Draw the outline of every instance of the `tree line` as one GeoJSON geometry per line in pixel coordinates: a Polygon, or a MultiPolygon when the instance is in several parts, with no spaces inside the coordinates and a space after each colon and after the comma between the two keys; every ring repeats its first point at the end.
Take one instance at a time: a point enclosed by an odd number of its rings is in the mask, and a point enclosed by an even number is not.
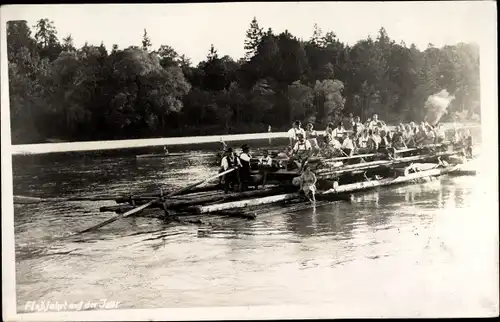
{"type": "Polygon", "coordinates": [[[422,52],[413,44],[395,43],[381,27],[375,40],[369,37],[351,46],[344,43],[331,31],[324,33],[316,24],[309,40],[298,39],[287,31],[279,33],[261,27],[255,17],[251,22],[244,41],[245,57],[236,60],[220,53],[212,44],[205,60],[194,66],[187,57],[167,44],[154,47],[146,31],[137,44],[120,50],[116,44],[109,51],[102,43],[98,46],[86,44],[80,48],[75,48],[71,34],[59,40],[53,21],[41,18],[31,30],[26,21],[9,21],[7,32],[11,127],[13,144],[46,142],[51,139],[70,140],[95,140],[259,132],[267,131],[270,125],[273,131],[287,130],[293,121],[314,122],[319,128],[339,120],[348,113],[360,116],[363,120],[375,112],[387,122],[418,121],[425,117],[427,98],[444,90],[455,96],[442,120],[463,120],[480,114],[479,51],[477,45],[464,43],[437,48],[431,44],[422,52]]]}

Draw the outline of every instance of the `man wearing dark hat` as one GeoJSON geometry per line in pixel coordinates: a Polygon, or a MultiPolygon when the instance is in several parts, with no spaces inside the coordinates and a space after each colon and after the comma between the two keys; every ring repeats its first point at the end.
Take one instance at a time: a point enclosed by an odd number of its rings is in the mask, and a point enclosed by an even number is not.
{"type": "Polygon", "coordinates": [[[249,185],[251,181],[250,170],[251,170],[250,165],[251,160],[250,149],[248,145],[244,144],[241,148],[242,152],[239,156],[239,161],[241,165],[240,170],[239,168],[240,186],[240,192],[247,190],[249,185]]]}
{"type": "MultiPolygon", "coordinates": [[[[240,167],[239,159],[235,155],[231,147],[226,149],[225,154],[221,162],[221,173],[235,167],[240,167]]],[[[234,185],[238,184],[238,176],[236,171],[232,171],[224,175],[224,193],[228,193],[229,190],[234,188],[234,185]]]]}

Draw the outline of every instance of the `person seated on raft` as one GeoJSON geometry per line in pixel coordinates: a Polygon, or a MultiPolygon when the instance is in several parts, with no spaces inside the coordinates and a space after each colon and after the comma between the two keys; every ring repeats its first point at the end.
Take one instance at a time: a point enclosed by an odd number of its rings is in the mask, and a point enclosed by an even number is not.
{"type": "Polygon", "coordinates": [[[281,168],[285,168],[288,161],[292,156],[293,152],[293,150],[291,146],[287,146],[284,150],[278,153],[276,157],[276,159],[278,162],[278,167],[281,168]]]}
{"type": "Polygon", "coordinates": [[[354,144],[352,139],[348,133],[344,133],[344,136],[343,141],[341,147],[343,154],[347,157],[351,157],[354,151],[354,144]]]}
{"type": "Polygon", "coordinates": [[[297,136],[298,140],[293,149],[293,154],[291,160],[291,161],[295,162],[300,171],[303,167],[308,158],[311,156],[312,152],[312,147],[309,141],[305,140],[304,136],[302,134],[298,134],[297,136]]]}
{"type": "Polygon", "coordinates": [[[445,141],[446,137],[446,132],[444,127],[442,123],[439,123],[436,127],[436,143],[442,143],[445,141]]]}
{"type": "Polygon", "coordinates": [[[395,132],[394,131],[391,137],[390,138],[390,142],[392,146],[398,139],[398,137],[403,135],[404,130],[404,126],[401,124],[399,125],[398,125],[395,132]]]}
{"type": "Polygon", "coordinates": [[[348,131],[354,131],[355,121],[354,123],[354,118],[352,113],[349,113],[349,114],[344,122],[343,122],[345,130],[348,131]]]}
{"type": "Polygon", "coordinates": [[[404,127],[404,131],[402,132],[402,136],[405,143],[406,146],[407,144],[407,147],[409,143],[411,138],[412,138],[412,132],[410,124],[406,124],[404,127]]]}
{"type": "Polygon", "coordinates": [[[426,123],[425,124],[426,132],[427,136],[426,141],[425,139],[424,144],[435,144],[436,142],[436,134],[434,129],[430,124],[426,123]]]}
{"type": "Polygon", "coordinates": [[[373,129],[372,130],[379,126],[378,125],[378,123],[381,121],[378,118],[378,114],[374,114],[372,118],[367,121],[367,126],[365,126],[369,129],[373,129]]]}
{"type": "Polygon", "coordinates": [[[421,123],[418,129],[418,131],[415,135],[414,137],[416,146],[421,146],[428,143],[429,141],[428,135],[426,127],[423,123],[421,123]]]}
{"type": "Polygon", "coordinates": [[[360,154],[366,153],[368,149],[368,140],[369,138],[368,131],[369,133],[368,129],[364,128],[362,132],[357,139],[357,144],[358,150],[360,154]]]}
{"type": "Polygon", "coordinates": [[[346,132],[343,126],[342,127],[342,122],[338,122],[337,126],[332,132],[332,136],[333,138],[338,140],[339,138],[343,137],[344,133],[346,132]]]}
{"type": "Polygon", "coordinates": [[[355,135],[358,136],[363,132],[365,128],[361,122],[361,120],[359,116],[356,116],[354,119],[354,123],[353,130],[355,135]]]}
{"type": "Polygon", "coordinates": [[[316,200],[315,198],[316,186],[317,179],[315,175],[311,170],[308,164],[307,166],[307,163],[304,167],[304,171],[302,173],[300,177],[300,191],[304,193],[304,195],[308,198],[310,202],[314,205],[316,200]]]}
{"type": "Polygon", "coordinates": [[[473,142],[473,138],[469,129],[466,129],[465,132],[464,138],[465,152],[465,156],[470,159],[474,156],[472,154],[473,142]]]}
{"type": "MultiPolygon", "coordinates": [[[[221,168],[219,174],[232,168],[237,168],[241,166],[241,164],[230,146],[225,152],[221,162],[221,168]]],[[[229,190],[234,190],[234,187],[239,184],[238,175],[237,171],[233,171],[228,173],[223,176],[224,186],[224,193],[227,194],[229,190]]]]}
{"type": "Polygon", "coordinates": [[[374,131],[370,129],[369,131],[368,129],[368,136],[367,144],[368,152],[371,153],[376,153],[378,149],[379,139],[379,137],[378,136],[374,134],[374,131]]]}
{"type": "Polygon", "coordinates": [[[332,137],[332,138],[328,146],[328,149],[331,150],[331,154],[334,156],[340,157],[343,156],[342,149],[342,145],[340,141],[335,137],[332,137]]]}
{"type": "Polygon", "coordinates": [[[384,131],[386,130],[381,130],[380,133],[380,140],[378,143],[378,147],[377,151],[382,153],[386,153],[388,148],[390,148],[391,147],[390,142],[388,136],[388,132],[384,131]]]}
{"type": "Polygon", "coordinates": [[[331,140],[333,137],[333,131],[334,127],[333,123],[329,122],[325,130],[324,139],[324,144],[329,145],[331,140]]]}
{"type": "Polygon", "coordinates": [[[242,151],[238,157],[241,166],[239,168],[240,188],[240,192],[246,191],[252,180],[251,175],[250,161],[251,161],[250,149],[248,145],[245,144],[241,147],[242,151]]]}
{"type": "Polygon", "coordinates": [[[413,136],[417,134],[419,130],[418,126],[413,122],[410,122],[411,133],[413,136]]]}
{"type": "Polygon", "coordinates": [[[264,189],[267,183],[267,176],[272,166],[273,159],[269,156],[268,150],[263,150],[263,156],[259,158],[259,162],[258,165],[260,173],[263,175],[263,186],[262,186],[264,189]]]}
{"type": "Polygon", "coordinates": [[[461,135],[456,127],[455,126],[453,130],[452,141],[453,145],[460,145],[462,139],[461,135]]]}
{"type": "Polygon", "coordinates": [[[392,145],[393,148],[397,150],[407,149],[407,147],[405,143],[404,139],[402,135],[395,136],[396,139],[395,139],[393,144],[392,145]]]}
{"type": "Polygon", "coordinates": [[[380,145],[381,140],[380,129],[377,127],[375,127],[373,131],[373,137],[377,143],[377,146],[380,145]]]}
{"type": "Polygon", "coordinates": [[[299,133],[305,136],[305,132],[304,129],[301,128],[301,122],[298,120],[297,120],[292,124],[292,128],[288,131],[289,142],[291,146],[295,146],[293,145],[298,141],[297,136],[299,133]]]}
{"type": "Polygon", "coordinates": [[[306,138],[310,143],[312,147],[313,151],[313,153],[315,153],[319,152],[320,147],[319,146],[317,140],[318,135],[316,131],[315,129],[314,131],[314,126],[312,123],[308,123],[307,126],[306,133],[305,131],[306,137],[306,138]]]}

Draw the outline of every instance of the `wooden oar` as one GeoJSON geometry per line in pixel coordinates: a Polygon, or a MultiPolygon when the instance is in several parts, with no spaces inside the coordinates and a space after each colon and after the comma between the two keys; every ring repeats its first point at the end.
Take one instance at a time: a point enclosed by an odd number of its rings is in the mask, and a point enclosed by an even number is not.
{"type": "MultiPolygon", "coordinates": [[[[76,234],[81,234],[104,226],[117,220],[121,218],[128,217],[137,213],[150,206],[156,202],[160,201],[163,197],[159,197],[143,205],[133,209],[123,214],[118,215],[96,225],[79,232],[76,234]]],[[[218,174],[197,182],[181,189],[174,191],[164,197],[166,198],[171,197],[177,195],[193,188],[214,179],[229,173],[235,170],[237,168],[232,168],[230,169],[218,174]]]]}
{"type": "Polygon", "coordinates": [[[44,202],[55,201],[97,201],[113,200],[117,198],[116,196],[104,196],[82,197],[78,197],[58,198],[60,197],[46,198],[32,197],[26,196],[14,195],[13,200],[15,204],[28,204],[44,202]]]}

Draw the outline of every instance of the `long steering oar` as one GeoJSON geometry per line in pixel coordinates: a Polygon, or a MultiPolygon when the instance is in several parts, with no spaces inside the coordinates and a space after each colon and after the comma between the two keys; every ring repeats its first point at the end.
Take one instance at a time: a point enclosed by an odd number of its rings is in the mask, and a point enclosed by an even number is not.
{"type": "MultiPolygon", "coordinates": [[[[122,218],[128,217],[137,213],[150,206],[156,202],[160,201],[163,197],[158,198],[153,200],[145,204],[131,210],[123,214],[117,215],[107,220],[96,225],[79,232],[76,234],[81,234],[102,227],[119,219],[122,218]]],[[[182,193],[207,182],[229,173],[235,170],[237,168],[232,168],[218,174],[197,182],[181,189],[174,191],[169,194],[165,196],[166,198],[174,196],[182,193]]]]}
{"type": "Polygon", "coordinates": [[[59,197],[51,198],[44,198],[24,196],[18,195],[14,195],[13,198],[15,204],[29,204],[45,202],[52,202],[75,201],[96,201],[115,200],[118,196],[102,196],[80,197],[58,198],[59,197]]]}

